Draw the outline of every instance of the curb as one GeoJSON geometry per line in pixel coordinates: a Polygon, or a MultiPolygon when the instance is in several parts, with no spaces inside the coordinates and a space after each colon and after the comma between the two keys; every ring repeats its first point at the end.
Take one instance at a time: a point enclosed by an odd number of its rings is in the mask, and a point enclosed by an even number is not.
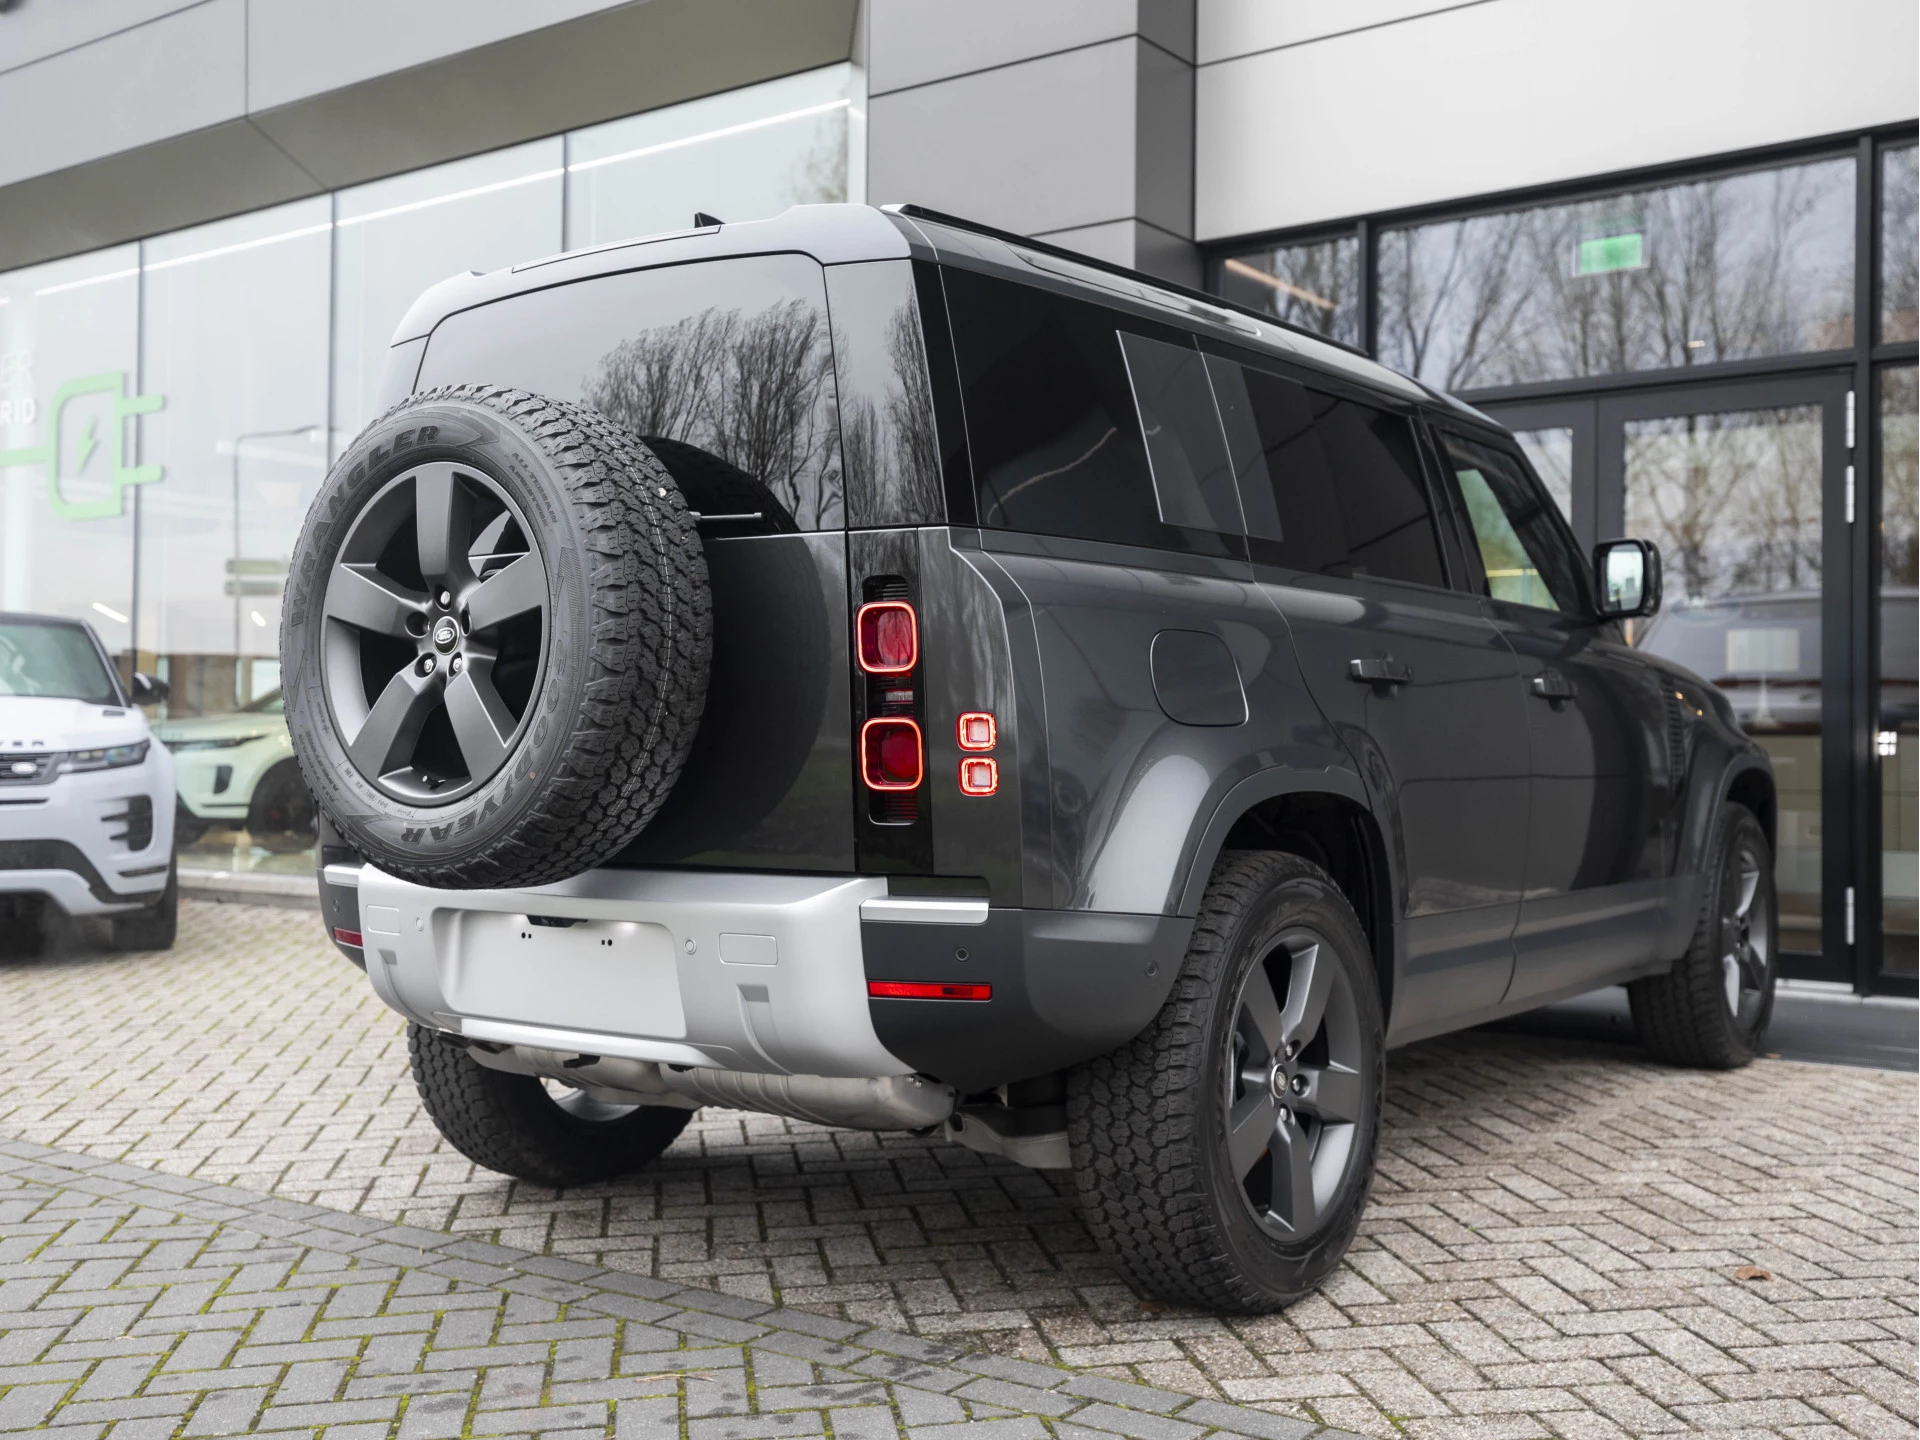
{"type": "Polygon", "coordinates": [[[178,871],[179,892],[183,897],[220,903],[243,903],[300,909],[319,910],[317,880],[311,873],[300,875],[269,874],[243,871],[194,869],[182,866],[178,871]]]}

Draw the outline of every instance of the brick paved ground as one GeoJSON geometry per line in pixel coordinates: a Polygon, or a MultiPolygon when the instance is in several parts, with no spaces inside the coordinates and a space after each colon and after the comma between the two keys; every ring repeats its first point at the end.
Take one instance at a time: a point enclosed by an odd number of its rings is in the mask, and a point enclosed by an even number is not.
{"type": "Polygon", "coordinates": [[[1212,1400],[995,1356],[755,1301],[287,1201],[18,1142],[0,1142],[0,1432],[130,1439],[255,1433],[424,1439],[535,1434],[646,1440],[856,1440],[1264,1440],[1341,1439],[1341,1433],[1212,1400]]]}
{"type": "Polygon", "coordinates": [[[929,1140],[859,1134],[728,1112],[704,1112],[654,1171],[560,1196],[476,1170],[441,1142],[413,1099],[399,1024],[320,938],[311,914],[189,904],[172,955],[116,957],[89,950],[0,964],[0,1136],[758,1300],[830,1317],[1388,1437],[1602,1437],[1696,1431],[1819,1440],[1843,1434],[1909,1439],[1915,1434],[1916,1086],[1912,1076],[1764,1061],[1731,1076],[1675,1072],[1641,1061],[1635,1051],[1475,1033],[1395,1053],[1381,1172],[1360,1238],[1332,1285],[1282,1316],[1236,1322],[1138,1303],[1089,1243],[1060,1180],[929,1140]],[[1772,1279],[1735,1279],[1750,1264],[1772,1279]]]}

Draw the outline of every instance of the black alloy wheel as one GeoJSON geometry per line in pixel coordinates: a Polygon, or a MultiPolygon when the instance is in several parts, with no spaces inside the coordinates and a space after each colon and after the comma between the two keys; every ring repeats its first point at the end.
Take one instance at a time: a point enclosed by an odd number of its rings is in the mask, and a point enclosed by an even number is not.
{"type": "Polygon", "coordinates": [[[1754,844],[1754,835],[1742,832],[1726,850],[1718,893],[1720,901],[1719,947],[1723,994],[1737,1030],[1749,1033],[1770,996],[1773,965],[1774,899],[1769,858],[1754,844]]]}
{"type": "Polygon", "coordinates": [[[353,522],[327,579],[323,604],[327,625],[322,658],[323,685],[350,762],[366,780],[392,799],[413,805],[446,804],[480,787],[505,764],[533,710],[541,682],[549,595],[548,572],[521,513],[499,484],[477,467],[439,461],[418,465],[391,480],[353,522]]]}
{"type": "Polygon", "coordinates": [[[1365,1100],[1362,1073],[1366,1062],[1352,982],[1341,967],[1322,956],[1323,938],[1305,928],[1287,931],[1247,973],[1236,1008],[1225,1078],[1228,1162],[1256,1223],[1278,1239],[1297,1240],[1313,1234],[1349,1174],[1365,1100]]]}

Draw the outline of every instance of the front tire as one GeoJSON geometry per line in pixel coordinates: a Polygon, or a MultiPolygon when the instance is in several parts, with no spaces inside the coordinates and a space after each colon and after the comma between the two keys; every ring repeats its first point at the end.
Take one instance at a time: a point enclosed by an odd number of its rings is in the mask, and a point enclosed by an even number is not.
{"type": "Polygon", "coordinates": [[[280,854],[300,853],[311,848],[317,837],[313,803],[296,760],[288,759],[276,764],[261,777],[250,800],[247,828],[252,841],[270,852],[280,854]]]}
{"type": "Polygon", "coordinates": [[[1126,1046],[1077,1068],[1068,1079],[1068,1137],[1082,1210],[1095,1238],[1142,1295],[1224,1312],[1263,1314],[1310,1294],[1332,1272],[1351,1241],[1367,1198],[1377,1149],[1385,1064],[1382,1014],[1368,942],[1349,903],[1325,871],[1298,856],[1272,852],[1233,852],[1222,858],[1209,883],[1181,973],[1155,1022],[1126,1046]]]}
{"type": "Polygon", "coordinates": [[[177,860],[170,861],[166,886],[159,901],[141,910],[111,916],[112,948],[121,951],[164,951],[173,948],[177,936],[178,902],[177,860]]]}
{"type": "Polygon", "coordinates": [[[420,1100],[442,1135],[461,1153],[482,1167],[558,1190],[635,1171],[658,1158],[686,1126],[692,1112],[674,1107],[604,1105],[578,1093],[557,1101],[539,1079],[482,1067],[455,1038],[409,1023],[408,1038],[411,1066],[420,1100]]]}
{"type": "Polygon", "coordinates": [[[1728,801],[1717,818],[1700,913],[1689,949],[1668,973],[1631,982],[1628,987],[1630,1008],[1643,1048],[1672,1065],[1731,1070],[1748,1064],[1760,1050],[1771,1017],[1777,977],[1778,917],[1772,850],[1757,818],[1746,808],[1728,801]]]}

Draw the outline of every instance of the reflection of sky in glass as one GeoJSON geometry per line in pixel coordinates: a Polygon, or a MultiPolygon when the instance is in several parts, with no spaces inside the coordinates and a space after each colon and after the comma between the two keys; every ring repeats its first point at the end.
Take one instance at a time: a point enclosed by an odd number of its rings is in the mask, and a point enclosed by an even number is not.
{"type": "Polygon", "coordinates": [[[1584,201],[1388,230],[1379,239],[1378,320],[1380,358],[1443,389],[1460,390],[1561,377],[1624,372],[1838,348],[1852,344],[1853,160],[1835,159],[1584,201]]]}
{"type": "Polygon", "coordinates": [[[852,67],[840,64],[581,130],[568,136],[567,242],[571,248],[689,227],[696,209],[733,223],[773,216],[793,204],[837,202],[860,196],[859,176],[849,176],[852,67]]]}
{"type": "Polygon", "coordinates": [[[1564,516],[1571,520],[1572,510],[1572,455],[1573,433],[1569,428],[1556,427],[1513,432],[1536,473],[1564,516]]]}

